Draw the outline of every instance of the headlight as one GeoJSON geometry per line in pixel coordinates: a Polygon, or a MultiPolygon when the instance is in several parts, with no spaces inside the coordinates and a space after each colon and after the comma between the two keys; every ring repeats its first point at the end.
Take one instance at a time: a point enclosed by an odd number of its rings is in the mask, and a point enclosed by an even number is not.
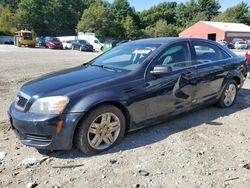
{"type": "Polygon", "coordinates": [[[69,101],[70,100],[66,97],[64,96],[52,96],[54,97],[49,97],[41,98],[35,101],[32,105],[29,111],[29,112],[39,114],[60,114],[65,108],[69,101]]]}

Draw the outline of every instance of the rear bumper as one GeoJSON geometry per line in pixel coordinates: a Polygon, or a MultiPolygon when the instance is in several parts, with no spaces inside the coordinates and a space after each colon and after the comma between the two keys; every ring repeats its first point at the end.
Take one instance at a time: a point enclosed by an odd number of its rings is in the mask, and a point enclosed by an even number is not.
{"type": "Polygon", "coordinates": [[[68,150],[72,148],[73,142],[74,132],[78,122],[82,115],[81,113],[77,113],[58,115],[33,115],[35,114],[21,112],[15,109],[14,105],[12,104],[8,112],[10,119],[12,129],[23,144],[29,146],[34,147],[38,149],[59,150],[68,150]],[[63,125],[61,130],[58,134],[56,131],[57,129],[57,124],[58,120],[63,120],[63,125]]]}

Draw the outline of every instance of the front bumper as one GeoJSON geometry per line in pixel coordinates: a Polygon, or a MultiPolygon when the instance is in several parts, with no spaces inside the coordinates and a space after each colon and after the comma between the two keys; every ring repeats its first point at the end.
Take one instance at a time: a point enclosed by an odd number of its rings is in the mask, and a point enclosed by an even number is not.
{"type": "Polygon", "coordinates": [[[36,42],[33,40],[21,40],[21,44],[31,46],[31,45],[35,45],[36,42]]]}
{"type": "Polygon", "coordinates": [[[53,49],[63,49],[63,46],[57,45],[51,45],[50,48],[53,49]]]}
{"type": "Polygon", "coordinates": [[[81,113],[73,113],[58,115],[37,115],[26,112],[22,112],[17,110],[13,103],[10,108],[8,113],[10,118],[11,126],[16,135],[24,145],[34,147],[38,149],[59,150],[68,150],[72,148],[73,142],[74,132],[78,122],[83,114],[81,113]],[[57,124],[58,120],[63,120],[63,125],[59,133],[56,132],[57,128],[57,124]]]}

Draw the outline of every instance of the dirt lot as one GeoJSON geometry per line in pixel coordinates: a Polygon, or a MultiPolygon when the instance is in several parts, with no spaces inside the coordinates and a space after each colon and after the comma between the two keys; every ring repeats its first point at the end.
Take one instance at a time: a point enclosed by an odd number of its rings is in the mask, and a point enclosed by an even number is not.
{"type": "Polygon", "coordinates": [[[9,128],[8,118],[6,112],[18,89],[24,82],[46,73],[57,70],[79,65],[95,57],[98,53],[83,53],[76,51],[67,51],[40,49],[17,48],[13,46],[0,46],[0,147],[0,158],[3,151],[7,154],[0,163],[0,187],[86,187],[90,188],[137,187],[151,187],[210,188],[214,187],[239,188],[250,188],[250,86],[249,78],[240,92],[236,104],[230,109],[220,109],[212,106],[189,113],[166,123],[128,134],[121,144],[107,152],[97,156],[87,156],[75,150],[65,152],[63,151],[52,152],[39,164],[31,166],[22,164],[22,160],[41,155],[34,149],[21,145],[9,128]]]}

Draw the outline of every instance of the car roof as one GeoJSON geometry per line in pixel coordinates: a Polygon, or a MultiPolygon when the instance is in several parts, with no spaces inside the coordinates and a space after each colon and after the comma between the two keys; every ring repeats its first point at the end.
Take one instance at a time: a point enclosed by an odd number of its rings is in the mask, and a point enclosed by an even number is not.
{"type": "Polygon", "coordinates": [[[155,38],[141,39],[129,42],[131,43],[138,44],[146,44],[150,43],[155,44],[166,44],[171,42],[186,41],[203,41],[215,43],[216,42],[207,39],[191,38],[187,38],[171,37],[166,37],[162,38],[155,38]]]}
{"type": "MultiPolygon", "coordinates": [[[[204,42],[209,43],[221,48],[222,46],[214,41],[207,39],[193,38],[189,38],[171,37],[167,37],[163,38],[155,38],[143,39],[132,41],[121,45],[138,44],[157,44],[162,45],[174,42],[188,41],[195,42],[193,41],[200,42],[204,42]]],[[[224,52],[225,51],[229,54],[234,57],[236,56],[231,50],[224,48],[224,52]]]]}

